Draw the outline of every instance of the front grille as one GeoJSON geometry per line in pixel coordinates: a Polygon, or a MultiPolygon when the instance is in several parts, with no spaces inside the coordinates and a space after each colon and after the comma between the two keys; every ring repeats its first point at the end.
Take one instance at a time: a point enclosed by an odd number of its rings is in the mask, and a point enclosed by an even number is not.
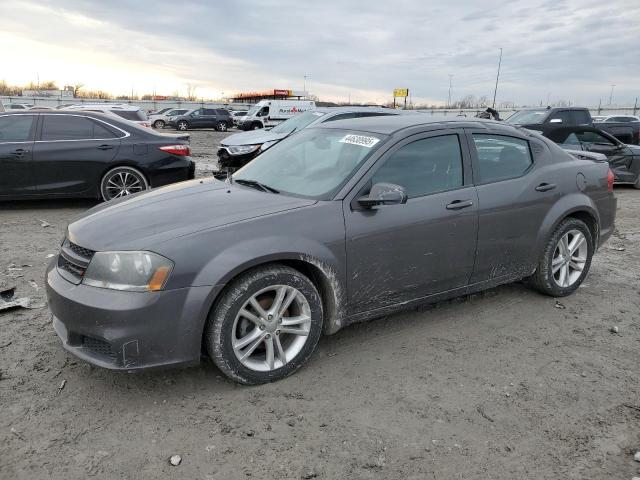
{"type": "Polygon", "coordinates": [[[86,336],[83,336],[82,341],[82,347],[90,352],[95,355],[115,362],[116,356],[116,352],[113,351],[110,343],[104,340],[86,336]]]}
{"type": "Polygon", "coordinates": [[[82,247],[71,242],[67,240],[68,247],[76,254],[86,258],[88,260],[92,258],[95,252],[95,251],[82,247]]]}
{"type": "Polygon", "coordinates": [[[70,261],[62,255],[59,255],[58,260],[58,268],[63,270],[71,274],[75,277],[82,278],[85,272],[85,268],[75,264],[70,261]]]}

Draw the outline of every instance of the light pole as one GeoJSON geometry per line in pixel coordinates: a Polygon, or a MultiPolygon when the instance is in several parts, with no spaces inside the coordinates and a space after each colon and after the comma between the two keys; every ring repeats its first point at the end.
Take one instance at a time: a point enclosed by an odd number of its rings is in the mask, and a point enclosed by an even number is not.
{"type": "Polygon", "coordinates": [[[448,74],[449,78],[449,90],[448,95],[447,108],[449,108],[451,104],[451,98],[452,82],[453,74],[448,74]]]}
{"type": "Polygon", "coordinates": [[[306,86],[307,74],[304,74],[304,76],[303,91],[305,95],[305,99],[307,95],[306,90],[306,86]]]}
{"type": "Polygon", "coordinates": [[[500,52],[498,69],[497,71],[496,82],[494,91],[494,95],[493,99],[492,108],[495,108],[495,104],[497,92],[499,77],[500,72],[502,55],[503,50],[504,49],[500,48],[500,52]]]}
{"type": "Polygon", "coordinates": [[[612,100],[614,88],[617,85],[615,84],[611,84],[611,88],[609,100],[609,105],[612,105],[612,100]]]}

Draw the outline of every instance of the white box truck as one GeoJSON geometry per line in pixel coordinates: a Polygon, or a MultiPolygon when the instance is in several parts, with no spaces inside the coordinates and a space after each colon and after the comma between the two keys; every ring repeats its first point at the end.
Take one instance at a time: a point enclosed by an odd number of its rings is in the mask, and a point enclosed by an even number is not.
{"type": "Polygon", "coordinates": [[[238,128],[245,130],[255,130],[267,127],[272,127],[290,118],[299,113],[316,109],[316,105],[314,101],[302,100],[261,100],[249,110],[245,116],[238,119],[238,128]]]}

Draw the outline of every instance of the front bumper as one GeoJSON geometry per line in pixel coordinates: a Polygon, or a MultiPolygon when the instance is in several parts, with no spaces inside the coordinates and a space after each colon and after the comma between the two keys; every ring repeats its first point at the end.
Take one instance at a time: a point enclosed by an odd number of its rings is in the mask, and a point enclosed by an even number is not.
{"type": "Polygon", "coordinates": [[[46,270],[46,287],[49,305],[53,316],[53,327],[62,340],[65,349],[87,362],[106,368],[118,370],[133,370],[153,367],[196,364],[200,362],[202,334],[208,310],[208,299],[212,291],[212,287],[195,287],[156,292],[126,292],[93,287],[81,284],[76,285],[64,279],[58,272],[55,257],[46,270]]]}

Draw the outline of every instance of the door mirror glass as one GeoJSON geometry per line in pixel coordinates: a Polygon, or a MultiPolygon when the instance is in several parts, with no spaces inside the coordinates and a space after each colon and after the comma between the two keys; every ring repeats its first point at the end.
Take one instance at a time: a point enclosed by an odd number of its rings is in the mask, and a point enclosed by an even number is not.
{"type": "Polygon", "coordinates": [[[558,118],[553,118],[549,120],[549,123],[563,123],[562,119],[558,118]]]}
{"type": "Polygon", "coordinates": [[[370,208],[381,205],[391,205],[406,204],[408,197],[404,187],[389,183],[377,183],[372,186],[369,194],[358,199],[358,203],[365,208],[370,208]]]}

